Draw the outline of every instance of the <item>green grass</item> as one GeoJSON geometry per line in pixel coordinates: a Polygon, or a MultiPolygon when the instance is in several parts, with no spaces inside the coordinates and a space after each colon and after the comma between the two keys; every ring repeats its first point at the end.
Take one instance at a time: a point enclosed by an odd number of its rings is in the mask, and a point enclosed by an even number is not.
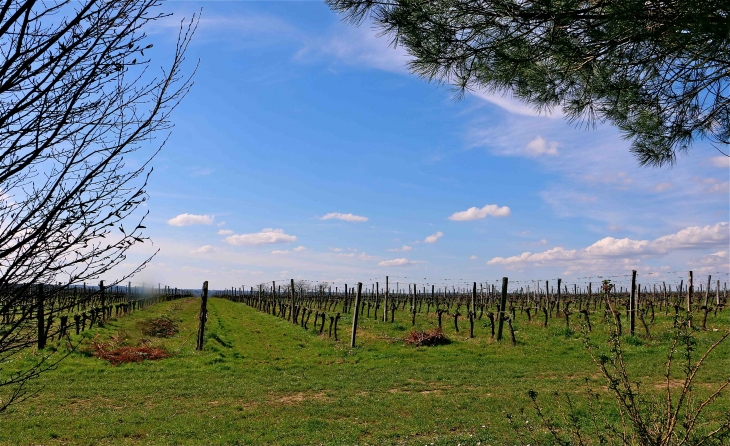
{"type": "MultiPolygon", "coordinates": [[[[347,314],[340,320],[339,343],[243,305],[211,298],[204,352],[195,352],[196,316],[200,300],[190,299],[160,304],[107,323],[105,327],[84,333],[80,348],[35,383],[42,387],[39,393],[0,416],[0,444],[422,444],[502,445],[515,438],[505,416],[529,405],[528,389],[537,389],[549,411],[554,409],[553,391],[573,393],[580,402],[586,379],[600,392],[605,383],[584,348],[580,335],[566,330],[563,318],[553,318],[545,329],[539,319],[527,324],[525,315],[517,314],[517,346],[510,346],[508,329],[502,344],[490,339],[487,317],[475,323],[476,338],[468,339],[468,319],[459,318],[460,333],[454,333],[453,319],[444,314],[444,330],[453,342],[449,345],[427,348],[407,347],[402,340],[411,329],[410,316],[397,311],[395,324],[361,318],[356,349],[348,349],[351,320],[347,314]],[[176,338],[152,340],[155,345],[163,345],[175,356],[163,360],[113,366],[84,352],[95,333],[105,340],[123,330],[134,343],[143,337],[136,322],[159,315],[166,315],[181,324],[176,338]]],[[[654,340],[648,341],[639,336],[624,344],[631,373],[650,391],[658,391],[668,342],[661,334],[672,322],[662,314],[654,328],[654,340]]],[[[730,349],[725,344],[699,376],[699,394],[726,377],[730,361],[730,349]]],[[[605,341],[605,325],[598,314],[592,316],[594,343],[605,341]]],[[[436,326],[436,315],[418,315],[416,329],[436,326]]],[[[716,319],[711,316],[707,327],[724,329],[729,323],[727,311],[716,319]]],[[[698,333],[699,351],[708,346],[720,333],[698,333]]],[[[729,411],[730,403],[724,397],[713,410],[718,414],[729,411]]],[[[65,342],[49,348],[65,349],[65,342]]],[[[578,329],[578,318],[573,316],[574,329],[578,329]]]]}

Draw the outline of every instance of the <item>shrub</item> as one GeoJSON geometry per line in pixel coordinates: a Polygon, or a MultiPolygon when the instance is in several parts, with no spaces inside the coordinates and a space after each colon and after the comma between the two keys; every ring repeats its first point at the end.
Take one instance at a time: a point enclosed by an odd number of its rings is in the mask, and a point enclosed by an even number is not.
{"type": "MultiPolygon", "coordinates": [[[[598,392],[591,389],[587,382],[588,414],[578,411],[570,394],[553,396],[557,400],[560,423],[544,411],[538,401],[538,393],[532,390],[528,392],[536,414],[551,438],[548,444],[571,445],[582,445],[603,444],[655,446],[725,445],[730,444],[730,413],[719,419],[708,419],[706,411],[730,386],[729,376],[702,399],[698,399],[693,391],[693,384],[699,370],[713,351],[730,337],[730,331],[721,334],[702,355],[695,354],[697,343],[690,325],[690,318],[676,318],[664,371],[663,396],[658,397],[641,389],[639,383],[629,375],[617,324],[609,338],[607,348],[601,349],[590,342],[587,333],[583,333],[587,348],[593,361],[605,379],[613,401],[611,410],[600,406],[598,392]],[[671,379],[678,362],[682,372],[682,379],[671,379]],[[618,413],[620,423],[608,415],[614,410],[618,413]]],[[[508,419],[522,443],[541,444],[535,438],[536,431],[528,424],[515,423],[510,413],[508,419]]],[[[634,337],[624,337],[628,344],[633,344],[634,337]]]]}

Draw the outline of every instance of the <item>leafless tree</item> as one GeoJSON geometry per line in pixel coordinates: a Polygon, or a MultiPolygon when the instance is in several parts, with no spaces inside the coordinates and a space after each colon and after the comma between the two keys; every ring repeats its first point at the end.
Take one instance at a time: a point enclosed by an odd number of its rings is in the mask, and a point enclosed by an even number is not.
{"type": "MultiPolygon", "coordinates": [[[[145,28],[170,16],[159,11],[159,0],[1,0],[0,5],[0,315],[0,412],[26,393],[28,381],[51,366],[50,353],[40,350],[37,363],[19,370],[10,363],[12,358],[38,342],[38,328],[35,317],[38,284],[54,284],[44,297],[48,303],[72,285],[98,278],[124,261],[131,246],[149,241],[143,234],[145,214],[140,216],[139,207],[147,198],[145,190],[151,170],[150,161],[163,145],[171,127],[170,114],[192,86],[192,80],[182,72],[185,54],[197,24],[196,17],[180,23],[177,45],[167,68],[157,73],[152,71],[145,28]],[[135,150],[154,144],[151,156],[144,156],[142,161],[129,162],[135,150]],[[162,142],[152,142],[162,134],[162,142]]],[[[148,264],[149,259],[118,281],[124,280],[148,264]]]]}

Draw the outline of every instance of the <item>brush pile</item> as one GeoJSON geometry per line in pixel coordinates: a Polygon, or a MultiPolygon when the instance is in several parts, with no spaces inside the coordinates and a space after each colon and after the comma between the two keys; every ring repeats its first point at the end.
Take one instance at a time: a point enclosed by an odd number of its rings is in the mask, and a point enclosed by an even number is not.
{"type": "Polygon", "coordinates": [[[158,316],[160,317],[150,318],[139,322],[138,325],[142,333],[146,336],[162,338],[170,338],[177,334],[179,331],[177,324],[167,316],[158,316]]]}
{"type": "Polygon", "coordinates": [[[126,333],[122,333],[112,336],[110,340],[105,342],[100,340],[98,335],[93,339],[91,349],[93,356],[109,361],[113,365],[117,365],[123,363],[141,362],[145,360],[159,360],[170,356],[168,352],[162,347],[152,347],[148,342],[144,342],[136,346],[126,346],[122,345],[127,338],[126,333]]]}
{"type": "Polygon", "coordinates": [[[450,341],[444,334],[441,328],[437,327],[429,331],[414,331],[410,332],[405,342],[406,345],[421,346],[431,346],[448,344],[450,341]]]}

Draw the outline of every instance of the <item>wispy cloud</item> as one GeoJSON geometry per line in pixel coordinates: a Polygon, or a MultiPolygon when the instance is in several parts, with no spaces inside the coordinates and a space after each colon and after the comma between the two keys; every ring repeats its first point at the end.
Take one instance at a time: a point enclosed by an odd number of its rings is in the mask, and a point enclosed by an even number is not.
{"type": "Polygon", "coordinates": [[[722,181],[715,178],[705,178],[700,181],[703,186],[704,191],[708,193],[722,193],[727,194],[730,190],[730,182],[726,181],[722,181]]]}
{"type": "Polygon", "coordinates": [[[518,115],[529,116],[558,117],[562,116],[562,113],[558,111],[546,112],[547,111],[540,112],[532,106],[525,103],[514,97],[510,92],[496,93],[489,92],[482,90],[475,90],[470,92],[478,98],[497,106],[510,113],[518,115]]]}
{"type": "Polygon", "coordinates": [[[222,229],[217,232],[218,235],[230,235],[234,234],[234,231],[232,230],[226,229],[222,229]]]}
{"type": "Polygon", "coordinates": [[[411,266],[415,264],[415,263],[405,258],[400,258],[396,259],[381,261],[378,264],[378,266],[385,267],[392,267],[411,266]]]}
{"type": "Polygon", "coordinates": [[[714,166],[718,168],[730,168],[730,157],[725,156],[723,155],[719,155],[721,156],[717,156],[709,158],[710,163],[714,166]]]}
{"type": "Polygon", "coordinates": [[[231,245],[263,245],[272,244],[291,243],[297,240],[296,236],[285,234],[282,229],[265,228],[261,232],[235,235],[233,235],[226,237],[225,241],[231,245]]]}
{"type": "Polygon", "coordinates": [[[696,274],[702,274],[711,273],[717,271],[726,271],[730,270],[730,263],[729,252],[726,250],[722,250],[708,255],[697,258],[694,258],[687,262],[687,266],[693,269],[696,274]]]}
{"type": "Polygon", "coordinates": [[[448,219],[454,221],[468,221],[486,218],[488,216],[496,217],[496,218],[509,216],[511,213],[510,208],[506,206],[501,206],[490,204],[480,208],[472,207],[464,211],[457,212],[451,215],[448,219]]]}
{"type": "Polygon", "coordinates": [[[339,24],[325,37],[311,37],[306,39],[304,47],[297,53],[296,58],[300,60],[325,59],[347,65],[356,66],[362,66],[402,74],[408,73],[407,64],[411,58],[403,47],[392,47],[387,37],[377,37],[378,32],[367,26],[353,27],[339,24]]]}
{"type": "Polygon", "coordinates": [[[214,169],[210,168],[195,168],[190,171],[190,176],[193,177],[198,177],[205,176],[209,175],[214,172],[214,169]]]}
{"type": "Polygon", "coordinates": [[[412,250],[413,248],[409,246],[405,245],[401,246],[403,247],[398,248],[388,249],[389,252],[407,252],[412,250]]]}
{"type": "Polygon", "coordinates": [[[350,222],[366,222],[369,220],[367,217],[355,215],[350,213],[345,214],[343,213],[332,212],[334,213],[329,213],[321,217],[320,216],[320,220],[329,220],[333,219],[345,221],[350,222]]]}
{"type": "Polygon", "coordinates": [[[185,213],[177,216],[167,221],[168,225],[182,227],[182,226],[199,225],[209,225],[213,223],[214,217],[207,215],[199,215],[193,214],[185,213]]]}
{"type": "Polygon", "coordinates": [[[673,187],[672,183],[668,182],[663,182],[653,186],[651,189],[653,191],[659,193],[672,189],[673,187]]]}
{"type": "Polygon", "coordinates": [[[210,245],[205,245],[203,246],[189,252],[192,254],[202,254],[216,252],[218,251],[218,248],[216,248],[210,245]]]}

